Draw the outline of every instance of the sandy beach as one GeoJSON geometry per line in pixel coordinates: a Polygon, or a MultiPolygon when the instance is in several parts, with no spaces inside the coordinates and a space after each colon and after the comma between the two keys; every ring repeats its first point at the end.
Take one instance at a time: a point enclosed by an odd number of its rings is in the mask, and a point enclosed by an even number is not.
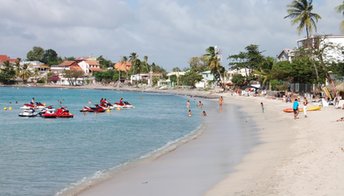
{"type": "MultiPolygon", "coordinates": [[[[322,108],[321,111],[308,112],[308,116],[306,119],[301,112],[298,120],[293,120],[293,114],[281,112],[284,108],[291,107],[291,103],[266,97],[254,97],[234,96],[229,93],[219,93],[200,91],[180,90],[164,90],[129,88],[120,88],[97,86],[77,87],[82,88],[139,91],[146,92],[167,93],[212,98],[224,97],[223,111],[219,112],[218,108],[207,108],[208,115],[203,126],[195,135],[169,147],[163,155],[153,156],[130,165],[101,181],[78,190],[67,191],[62,195],[178,195],[237,196],[296,195],[344,195],[344,136],[344,121],[338,122],[336,120],[344,116],[344,110],[336,109],[332,106],[322,108]],[[234,136],[240,139],[236,142],[228,142],[233,135],[230,128],[235,125],[234,121],[239,122],[241,133],[234,136]],[[239,119],[230,119],[231,112],[240,112],[239,119]],[[260,102],[264,102],[265,111],[261,110],[260,102]]],[[[67,88],[69,87],[47,86],[57,88],[67,88]]]]}
{"type": "MultiPolygon", "coordinates": [[[[207,192],[206,196],[237,195],[256,195],[254,196],[278,195],[344,195],[344,187],[342,182],[344,179],[344,167],[342,163],[344,162],[344,122],[336,122],[337,119],[344,116],[344,111],[332,107],[324,108],[320,111],[308,112],[308,118],[305,118],[300,112],[300,119],[294,120],[292,114],[288,114],[281,112],[284,107],[291,107],[291,104],[284,103],[280,100],[267,99],[263,98],[242,97],[240,98],[257,105],[262,101],[265,106],[265,113],[261,116],[257,116],[253,115],[261,131],[260,139],[261,137],[262,144],[256,147],[252,153],[248,154],[236,168],[234,173],[230,175],[207,192]]],[[[248,107],[245,107],[247,112],[253,113],[248,107]]]]}
{"type": "MultiPolygon", "coordinates": [[[[332,107],[324,108],[320,111],[309,112],[306,119],[300,112],[300,119],[293,120],[293,115],[282,112],[283,108],[292,106],[291,104],[278,100],[259,97],[250,97],[232,96],[228,94],[222,94],[225,99],[225,108],[235,105],[240,106],[242,111],[248,115],[242,119],[242,124],[249,123],[245,128],[253,128],[258,130],[259,143],[244,157],[237,162],[229,162],[227,158],[235,153],[226,143],[224,138],[228,136],[226,132],[229,126],[215,126],[208,122],[199,136],[191,141],[176,148],[164,155],[156,158],[144,161],[119,173],[107,180],[82,192],[80,195],[205,195],[210,196],[233,195],[344,195],[344,187],[342,183],[344,178],[344,122],[335,122],[344,115],[344,111],[332,107]],[[263,101],[265,109],[263,114],[260,105],[263,101]],[[200,180],[202,183],[193,183],[200,180]]],[[[223,113],[220,120],[225,121],[226,113],[223,113]]]]}

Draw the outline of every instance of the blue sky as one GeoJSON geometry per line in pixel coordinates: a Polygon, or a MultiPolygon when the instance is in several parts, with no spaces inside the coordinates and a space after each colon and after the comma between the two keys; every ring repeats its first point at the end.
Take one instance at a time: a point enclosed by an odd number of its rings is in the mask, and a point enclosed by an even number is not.
{"type": "MultiPolygon", "coordinates": [[[[128,56],[131,52],[135,52],[142,58],[147,54],[150,63],[154,62],[169,70],[177,66],[183,68],[187,66],[190,57],[203,55],[207,47],[215,45],[219,48],[223,57],[222,64],[228,69],[226,58],[230,55],[240,53],[248,44],[257,44],[265,54],[274,57],[285,48],[295,48],[297,39],[304,37],[303,31],[299,36],[296,30],[296,26],[292,26],[290,20],[282,18],[286,15],[286,6],[292,1],[286,0],[165,0],[62,0],[57,1],[35,0],[1,0],[0,15],[0,54],[6,54],[12,57],[18,57],[25,58],[28,51],[34,46],[39,46],[45,49],[54,49],[61,57],[76,56],[103,56],[114,61],[120,60],[122,56],[128,56]]],[[[339,27],[342,15],[335,12],[335,7],[340,4],[342,0],[313,0],[314,11],[323,17],[318,24],[318,34],[340,34],[339,27]]]]}

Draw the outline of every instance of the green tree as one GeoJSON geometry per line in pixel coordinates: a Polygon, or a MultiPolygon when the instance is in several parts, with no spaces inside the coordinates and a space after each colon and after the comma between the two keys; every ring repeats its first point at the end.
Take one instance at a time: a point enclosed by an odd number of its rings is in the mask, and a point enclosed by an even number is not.
{"type": "Polygon", "coordinates": [[[216,80],[221,83],[223,82],[222,76],[225,71],[224,67],[220,65],[220,56],[219,52],[216,47],[212,46],[211,46],[206,49],[206,52],[208,53],[204,54],[204,56],[205,58],[208,66],[211,71],[211,73],[213,73],[216,80]]]}
{"type": "Polygon", "coordinates": [[[179,67],[175,67],[171,70],[174,72],[181,72],[181,69],[179,67]]]}
{"type": "Polygon", "coordinates": [[[238,69],[236,70],[244,69],[245,71],[245,77],[246,83],[250,83],[252,80],[256,80],[255,74],[251,74],[255,72],[256,74],[260,73],[262,74],[266,74],[270,68],[270,63],[267,63],[267,59],[263,56],[261,51],[259,51],[259,46],[257,45],[252,44],[245,47],[245,51],[238,53],[240,54],[230,55],[228,58],[230,66],[232,70],[238,69]]]}
{"type": "Polygon", "coordinates": [[[105,59],[102,55],[97,58],[97,59],[99,62],[101,68],[104,69],[110,67],[112,67],[113,64],[111,60],[109,60],[105,59]]]}
{"type": "Polygon", "coordinates": [[[33,49],[31,50],[27,53],[27,60],[32,61],[40,61],[42,62],[44,55],[45,52],[43,48],[35,46],[36,47],[31,48],[33,49]]]}
{"type": "Polygon", "coordinates": [[[192,86],[190,87],[195,87],[195,84],[203,79],[203,77],[199,74],[195,72],[190,70],[191,71],[186,72],[185,75],[181,76],[180,75],[180,80],[183,85],[192,86]]]}
{"type": "Polygon", "coordinates": [[[240,74],[235,74],[232,76],[232,80],[231,80],[234,85],[238,87],[244,86],[246,83],[245,77],[240,74]]]}
{"type": "Polygon", "coordinates": [[[312,0],[293,0],[291,4],[288,5],[288,10],[287,8],[288,15],[283,18],[291,18],[292,25],[297,24],[298,24],[297,30],[299,34],[305,28],[307,40],[311,35],[313,30],[316,32],[317,28],[316,24],[321,17],[319,14],[311,12],[313,11],[313,9],[312,0]]]}
{"type": "Polygon", "coordinates": [[[205,57],[203,56],[199,57],[192,57],[189,61],[190,68],[196,72],[200,73],[205,71],[209,70],[209,67],[207,65],[207,61],[205,57]]]}
{"type": "Polygon", "coordinates": [[[56,65],[60,63],[61,62],[61,58],[59,58],[57,53],[56,51],[52,49],[49,49],[44,51],[43,57],[41,61],[42,62],[51,66],[52,65],[56,65]]]}
{"type": "Polygon", "coordinates": [[[28,69],[28,65],[26,64],[24,64],[22,69],[21,69],[19,73],[19,77],[21,78],[24,83],[27,83],[27,80],[33,75],[31,71],[28,69]]]}
{"type": "Polygon", "coordinates": [[[14,83],[14,79],[16,75],[16,73],[13,66],[11,65],[9,61],[5,61],[3,64],[3,65],[0,69],[0,82],[2,82],[4,84],[10,84],[14,83]]]}
{"type": "Polygon", "coordinates": [[[272,87],[270,82],[272,79],[272,68],[275,61],[272,57],[265,57],[264,60],[257,69],[255,69],[253,73],[256,75],[258,75],[258,78],[262,87],[266,87],[267,84],[270,91],[272,87]]]}
{"type": "Polygon", "coordinates": [[[108,83],[112,82],[114,79],[115,72],[112,70],[107,70],[109,71],[101,72],[96,72],[94,75],[97,82],[108,83]]]}

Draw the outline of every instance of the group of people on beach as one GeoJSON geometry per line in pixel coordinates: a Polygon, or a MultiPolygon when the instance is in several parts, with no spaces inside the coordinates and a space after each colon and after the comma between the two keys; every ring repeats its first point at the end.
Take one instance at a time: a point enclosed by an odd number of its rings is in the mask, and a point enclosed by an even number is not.
{"type": "MultiPolygon", "coordinates": [[[[295,99],[293,103],[293,107],[294,119],[298,119],[299,111],[300,103],[299,105],[300,99],[301,98],[295,98],[295,99]]],[[[308,101],[306,97],[304,97],[303,100],[303,113],[305,118],[307,118],[307,109],[308,101]]]]}
{"type": "MultiPolygon", "coordinates": [[[[186,107],[188,111],[188,116],[191,117],[192,115],[190,100],[188,99],[186,103],[186,107]]],[[[197,107],[201,109],[203,109],[203,105],[202,101],[199,100],[197,104],[197,107]]],[[[207,116],[207,114],[205,110],[202,111],[202,116],[207,116]]]]}
{"type": "MultiPolygon", "coordinates": [[[[186,102],[186,107],[188,111],[188,116],[190,117],[192,116],[191,105],[189,98],[186,102]]],[[[222,108],[224,101],[223,96],[220,96],[218,102],[219,108],[219,112],[222,112],[222,108]]],[[[203,109],[203,105],[202,101],[199,100],[197,104],[197,107],[201,109],[203,109]]],[[[207,112],[204,110],[202,110],[202,116],[207,116],[207,112]]]]}

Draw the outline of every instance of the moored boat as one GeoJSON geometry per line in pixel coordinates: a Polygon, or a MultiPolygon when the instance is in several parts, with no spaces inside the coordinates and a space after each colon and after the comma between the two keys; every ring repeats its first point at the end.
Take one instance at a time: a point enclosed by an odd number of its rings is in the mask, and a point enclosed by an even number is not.
{"type": "Polygon", "coordinates": [[[29,110],[25,110],[21,111],[18,115],[20,117],[36,117],[38,113],[36,112],[34,111],[36,110],[30,109],[29,110]]]}
{"type": "Polygon", "coordinates": [[[121,102],[123,103],[118,102],[114,103],[112,107],[113,108],[121,108],[130,109],[135,107],[130,103],[126,101],[121,102]]]}

